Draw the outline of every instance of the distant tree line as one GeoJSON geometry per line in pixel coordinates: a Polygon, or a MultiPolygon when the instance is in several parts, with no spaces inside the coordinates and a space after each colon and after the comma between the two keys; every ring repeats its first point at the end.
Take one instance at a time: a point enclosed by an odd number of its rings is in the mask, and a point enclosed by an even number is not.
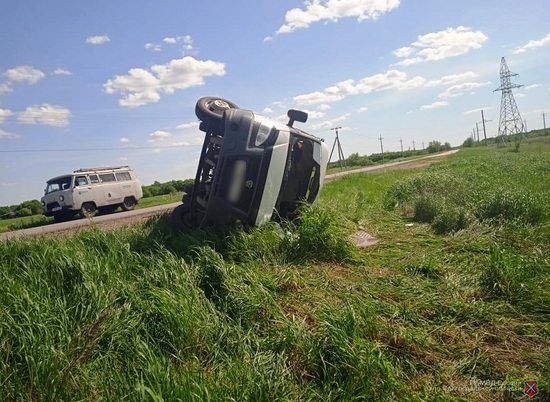
{"type": "Polygon", "coordinates": [[[42,206],[39,200],[30,200],[17,205],[7,206],[0,206],[0,219],[7,219],[42,214],[42,206]]]}
{"type": "Polygon", "coordinates": [[[163,183],[156,181],[152,184],[147,186],[142,186],[144,198],[162,195],[170,194],[183,191],[185,186],[189,185],[193,185],[195,179],[187,179],[185,180],[173,180],[163,183]]]}
{"type": "MultiPolygon", "coordinates": [[[[431,153],[441,152],[452,149],[450,143],[446,142],[443,144],[440,142],[435,140],[430,142],[426,149],[416,150],[406,150],[402,152],[394,152],[374,153],[368,156],[361,156],[357,153],[354,153],[348,156],[345,160],[345,165],[348,167],[360,167],[372,165],[384,161],[388,161],[415,156],[419,156],[431,153]]],[[[330,168],[338,167],[340,162],[336,161],[337,162],[330,162],[328,166],[330,168]]]]}

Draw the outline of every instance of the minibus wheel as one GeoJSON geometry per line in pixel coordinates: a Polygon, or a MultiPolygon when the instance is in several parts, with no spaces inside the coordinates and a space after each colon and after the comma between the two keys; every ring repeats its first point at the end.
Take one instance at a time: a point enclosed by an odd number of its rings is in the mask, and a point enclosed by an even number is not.
{"type": "Polygon", "coordinates": [[[134,209],[136,204],[134,197],[126,197],[123,202],[122,207],[123,210],[126,211],[130,211],[134,209]]]}
{"type": "Polygon", "coordinates": [[[97,215],[98,211],[94,203],[90,202],[89,202],[82,204],[80,211],[80,215],[84,218],[91,218],[97,215]]]}

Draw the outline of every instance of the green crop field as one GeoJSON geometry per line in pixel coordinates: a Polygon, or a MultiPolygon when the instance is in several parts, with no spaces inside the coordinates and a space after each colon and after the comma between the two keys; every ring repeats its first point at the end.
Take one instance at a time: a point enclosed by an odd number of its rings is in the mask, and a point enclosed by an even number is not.
{"type": "Polygon", "coordinates": [[[468,148],[424,169],[348,176],[327,184],[317,206],[304,209],[300,224],[249,229],[232,227],[182,234],[171,231],[166,214],[130,228],[109,232],[92,229],[68,238],[56,236],[0,242],[0,401],[42,401],[65,400],[100,401],[337,401],[360,400],[385,401],[514,401],[524,398],[524,382],[537,380],[540,400],[550,400],[550,142],[530,140],[521,145],[519,152],[491,147],[468,148]],[[347,239],[360,227],[381,240],[376,245],[359,250],[347,239]]]}

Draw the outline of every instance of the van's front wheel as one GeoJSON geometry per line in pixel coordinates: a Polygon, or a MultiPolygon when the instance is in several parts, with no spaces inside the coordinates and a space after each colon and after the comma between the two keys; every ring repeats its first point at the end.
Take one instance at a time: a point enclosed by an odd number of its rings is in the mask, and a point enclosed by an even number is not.
{"type": "Polygon", "coordinates": [[[126,197],[123,202],[122,207],[123,210],[125,211],[129,211],[134,210],[136,203],[135,198],[133,197],[126,197]]]}
{"type": "Polygon", "coordinates": [[[97,215],[98,211],[94,203],[88,202],[81,205],[80,214],[83,218],[91,218],[97,215]]]}

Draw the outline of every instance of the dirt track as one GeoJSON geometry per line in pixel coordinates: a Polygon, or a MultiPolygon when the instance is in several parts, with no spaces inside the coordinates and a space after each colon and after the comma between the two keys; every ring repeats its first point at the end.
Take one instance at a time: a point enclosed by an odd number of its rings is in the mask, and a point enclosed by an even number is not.
{"type": "MultiPolygon", "coordinates": [[[[168,212],[181,203],[178,202],[149,208],[141,209],[129,212],[122,212],[96,217],[89,219],[83,219],[9,232],[0,233],[0,241],[22,237],[43,235],[55,233],[60,235],[78,232],[85,229],[90,226],[98,227],[103,229],[110,230],[132,225],[145,219],[150,217],[168,212]]],[[[371,166],[329,174],[325,178],[325,183],[347,175],[361,173],[378,172],[397,169],[411,169],[423,167],[438,161],[442,158],[454,153],[458,152],[458,150],[454,150],[409,161],[393,162],[381,165],[371,166]]]]}

